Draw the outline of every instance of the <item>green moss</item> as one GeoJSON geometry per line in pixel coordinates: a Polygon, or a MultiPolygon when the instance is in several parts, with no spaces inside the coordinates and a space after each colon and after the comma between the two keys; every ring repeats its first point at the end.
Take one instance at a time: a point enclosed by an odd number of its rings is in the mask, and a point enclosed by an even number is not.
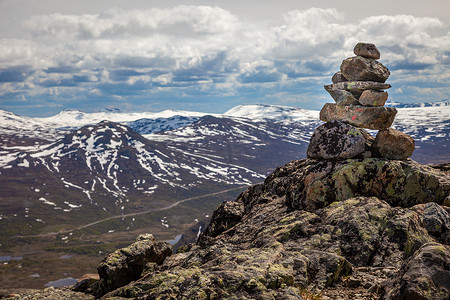
{"type": "MultiPolygon", "coordinates": [[[[296,218],[290,218],[291,222],[286,224],[287,221],[285,221],[284,225],[273,228],[268,227],[265,231],[270,232],[277,240],[281,241],[285,241],[289,240],[292,236],[296,235],[301,229],[305,227],[305,223],[309,222],[313,219],[317,217],[314,213],[304,212],[296,218]]],[[[279,222],[282,223],[284,222],[279,222]]]]}
{"type": "Polygon", "coordinates": [[[265,291],[266,289],[265,284],[266,282],[264,278],[258,277],[253,277],[255,278],[251,278],[245,285],[246,288],[252,290],[265,291]]]}
{"type": "Polygon", "coordinates": [[[348,137],[349,136],[354,137],[362,135],[362,134],[360,130],[356,128],[353,128],[351,129],[347,132],[348,137]]]}
{"type": "Polygon", "coordinates": [[[416,230],[410,229],[407,233],[407,240],[404,246],[404,252],[405,258],[407,258],[414,254],[414,250],[415,251],[422,245],[428,242],[431,242],[432,240],[428,235],[421,230],[416,230]]]}
{"type": "Polygon", "coordinates": [[[326,242],[331,240],[331,234],[327,233],[324,233],[320,234],[316,234],[310,237],[309,240],[311,246],[315,247],[319,247],[323,245],[326,242]]]}
{"type": "Polygon", "coordinates": [[[292,222],[296,220],[296,218],[294,214],[290,214],[292,215],[289,215],[285,217],[278,222],[281,224],[287,224],[292,222]]]}
{"type": "Polygon", "coordinates": [[[270,265],[266,272],[266,276],[267,280],[266,285],[269,288],[274,289],[279,288],[284,284],[288,286],[293,286],[294,284],[294,278],[293,273],[292,266],[288,267],[286,267],[280,264],[273,264],[271,265],[270,265]]]}
{"type": "Polygon", "coordinates": [[[307,197],[312,203],[324,202],[326,193],[327,193],[327,188],[323,181],[322,180],[318,180],[316,181],[310,185],[307,191],[307,197]]]}
{"type": "Polygon", "coordinates": [[[136,286],[129,285],[124,287],[121,290],[121,295],[123,295],[125,297],[137,297],[141,292],[142,294],[142,289],[136,286]]]}

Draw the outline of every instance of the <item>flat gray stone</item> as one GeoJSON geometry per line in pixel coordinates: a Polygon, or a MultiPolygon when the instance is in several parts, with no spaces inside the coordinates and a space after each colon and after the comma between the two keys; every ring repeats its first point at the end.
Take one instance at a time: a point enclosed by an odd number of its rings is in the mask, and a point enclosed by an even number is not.
{"type": "Polygon", "coordinates": [[[388,129],[393,123],[397,110],[391,107],[372,107],[356,105],[347,106],[343,106],[332,103],[326,103],[320,113],[320,120],[327,122],[334,121],[341,121],[357,127],[378,130],[388,129]]]}
{"type": "Polygon", "coordinates": [[[336,83],[329,85],[325,85],[324,87],[327,91],[332,90],[346,90],[359,97],[363,91],[368,90],[373,90],[378,91],[387,89],[392,88],[390,84],[383,83],[370,81],[348,81],[346,82],[342,82],[336,83]]]}
{"type": "Polygon", "coordinates": [[[390,75],[390,71],[381,63],[373,59],[367,58],[360,56],[344,59],[340,67],[341,74],[350,81],[369,81],[380,82],[384,83],[390,75]]]}
{"type": "Polygon", "coordinates": [[[362,154],[365,150],[370,148],[373,138],[367,131],[339,121],[330,121],[316,128],[311,138],[307,151],[307,157],[314,159],[338,159],[336,160],[348,159],[362,154]]]}

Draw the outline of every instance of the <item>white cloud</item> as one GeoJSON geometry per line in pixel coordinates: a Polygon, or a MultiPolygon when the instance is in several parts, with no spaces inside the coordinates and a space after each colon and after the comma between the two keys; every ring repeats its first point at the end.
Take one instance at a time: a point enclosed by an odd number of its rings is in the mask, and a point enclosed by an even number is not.
{"type": "MultiPolygon", "coordinates": [[[[129,10],[115,9],[98,14],[57,14],[34,16],[24,22],[30,38],[0,39],[0,78],[14,75],[17,80],[23,78],[23,84],[7,82],[0,84],[0,94],[3,98],[15,93],[47,94],[64,99],[85,95],[113,95],[120,91],[119,99],[129,95],[164,91],[187,95],[198,92],[214,94],[218,89],[224,95],[235,95],[245,86],[249,88],[258,84],[278,89],[269,94],[283,93],[285,100],[305,99],[283,90],[301,82],[313,82],[317,86],[317,79],[337,71],[341,61],[352,54],[353,47],[358,41],[374,42],[382,52],[381,61],[392,70],[392,81],[407,84],[412,76],[421,76],[422,83],[435,82],[438,75],[440,85],[449,85],[450,41],[449,26],[437,19],[404,15],[390,16],[374,16],[349,24],[342,13],[335,9],[314,8],[290,11],[272,23],[254,22],[240,19],[228,11],[218,7],[181,5],[170,9],[129,10]]],[[[408,89],[404,85],[401,89],[406,98],[408,89]]],[[[311,95],[309,90],[305,95],[311,95]]]]}

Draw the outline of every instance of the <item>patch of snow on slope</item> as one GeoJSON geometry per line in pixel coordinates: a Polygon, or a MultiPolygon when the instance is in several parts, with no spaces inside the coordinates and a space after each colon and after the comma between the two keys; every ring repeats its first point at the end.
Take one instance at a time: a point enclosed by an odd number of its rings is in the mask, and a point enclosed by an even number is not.
{"type": "Polygon", "coordinates": [[[261,120],[270,119],[280,121],[286,120],[293,121],[317,121],[319,117],[319,111],[312,110],[308,110],[284,106],[272,105],[240,105],[231,109],[224,113],[225,116],[237,117],[241,117],[250,119],[255,120],[261,120]]]}
{"type": "Polygon", "coordinates": [[[410,135],[415,139],[428,139],[431,137],[445,137],[449,133],[445,133],[450,129],[450,106],[433,106],[435,107],[399,108],[393,124],[392,128],[402,131],[410,135]],[[426,134],[425,138],[423,135],[425,133],[419,131],[422,129],[426,134]]]}
{"type": "Polygon", "coordinates": [[[170,118],[175,116],[198,117],[205,115],[205,113],[194,112],[174,110],[167,110],[155,113],[155,112],[128,113],[108,112],[87,113],[75,110],[65,110],[54,116],[45,118],[34,118],[41,122],[50,126],[60,127],[58,128],[68,127],[77,128],[85,125],[98,123],[102,121],[110,121],[118,123],[123,123],[132,122],[141,119],[147,119],[170,118]]]}

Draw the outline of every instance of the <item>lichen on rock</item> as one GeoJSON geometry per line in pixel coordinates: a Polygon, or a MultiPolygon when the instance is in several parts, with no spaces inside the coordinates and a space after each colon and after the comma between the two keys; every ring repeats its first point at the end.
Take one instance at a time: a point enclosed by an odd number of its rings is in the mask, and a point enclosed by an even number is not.
{"type": "MultiPolygon", "coordinates": [[[[251,187],[235,200],[226,202],[214,213],[210,224],[196,244],[166,258],[161,265],[155,265],[153,270],[134,282],[109,293],[104,297],[114,297],[148,299],[164,298],[235,299],[300,299],[305,292],[326,294],[339,287],[345,291],[366,286],[366,293],[372,297],[393,297],[395,291],[402,289],[403,279],[410,275],[411,263],[422,249],[431,243],[438,249],[447,241],[440,238],[446,233],[449,216],[441,205],[450,192],[450,181],[448,173],[410,161],[392,161],[375,158],[337,161],[298,160],[281,167],[267,177],[264,183],[251,187]],[[311,190],[319,187],[321,192],[311,190]],[[435,225],[440,224],[441,232],[435,225]],[[382,269],[384,273],[374,272],[382,269]],[[352,287],[346,286],[350,281],[352,287]]],[[[432,291],[445,291],[446,287],[440,286],[433,272],[427,281],[434,284],[432,291]]]]}

